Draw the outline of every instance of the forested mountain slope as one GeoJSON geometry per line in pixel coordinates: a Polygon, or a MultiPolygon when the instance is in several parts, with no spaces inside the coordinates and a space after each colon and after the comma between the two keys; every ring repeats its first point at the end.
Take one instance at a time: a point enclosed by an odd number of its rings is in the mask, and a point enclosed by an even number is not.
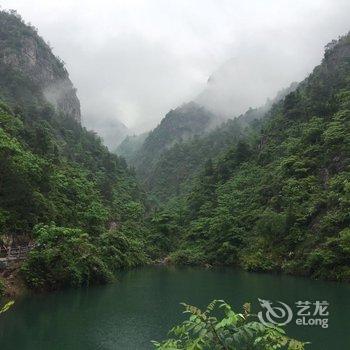
{"type": "Polygon", "coordinates": [[[242,137],[223,156],[207,162],[189,195],[181,196],[169,203],[164,211],[156,212],[153,220],[154,228],[152,240],[158,247],[153,254],[166,254],[170,252],[173,262],[189,264],[221,264],[242,266],[250,270],[271,271],[280,271],[338,280],[350,280],[350,202],[349,198],[350,164],[350,36],[348,35],[327,45],[323,61],[299,87],[274,106],[264,119],[256,138],[242,137]]]}
{"type": "Polygon", "coordinates": [[[136,135],[129,135],[125,137],[125,138],[118,146],[115,150],[115,153],[122,157],[123,157],[129,162],[127,163],[133,164],[135,161],[135,156],[136,158],[138,152],[141,148],[144,142],[148,135],[148,132],[136,135]]]}
{"type": "Polygon", "coordinates": [[[197,173],[204,165],[206,160],[216,157],[223,152],[233,143],[243,136],[245,132],[244,127],[238,122],[234,120],[230,120],[205,135],[195,137],[185,142],[179,142],[175,144],[169,149],[164,151],[156,162],[150,165],[146,175],[141,176],[141,181],[156,203],[165,203],[173,197],[188,192],[197,173]]]}
{"type": "Polygon", "coordinates": [[[33,241],[36,245],[21,269],[21,275],[30,288],[51,289],[109,281],[118,268],[134,266],[149,261],[148,255],[154,259],[170,256],[171,261],[181,264],[220,264],[241,266],[250,270],[288,272],[338,280],[350,280],[350,55],[350,36],[345,36],[327,46],[323,61],[305,81],[261,108],[248,110],[244,115],[217,126],[220,122],[215,115],[195,103],[186,104],[168,113],[157,128],[148,134],[124,143],[124,155],[131,159],[141,180],[148,191],[148,204],[135,178],[134,171],[129,170],[123,158],[110,153],[97,136],[80,126],[80,107],[74,88],[61,61],[55,57],[34,28],[25,24],[16,13],[0,12],[0,192],[0,239],[6,241],[10,235],[23,241],[33,241]],[[149,208],[145,225],[145,207],[149,208]]]}
{"type": "MultiPolygon", "coordinates": [[[[252,138],[260,124],[260,119],[270,110],[273,105],[281,100],[290,92],[295,90],[298,84],[294,83],[287,88],[280,91],[275,98],[267,101],[262,107],[256,108],[251,108],[245,113],[233,119],[231,119],[208,131],[194,136],[186,140],[178,139],[176,143],[165,149],[160,149],[160,155],[147,164],[147,171],[141,171],[136,167],[137,174],[153,200],[157,203],[163,203],[175,196],[189,191],[192,185],[193,180],[207,160],[217,158],[226,152],[228,148],[244,136],[252,138]]],[[[133,139],[130,139],[120,146],[119,152],[123,155],[123,147],[127,147],[133,139]]],[[[144,150],[145,144],[139,144],[139,154],[145,154],[144,150]]],[[[131,151],[126,158],[132,160],[133,154],[131,151]]],[[[185,115],[184,118],[191,118],[191,115],[185,115]]]]}
{"type": "Polygon", "coordinates": [[[44,289],[54,289],[69,285],[79,285],[105,281],[111,278],[114,270],[119,267],[134,265],[146,261],[141,245],[144,227],[142,222],[143,210],[143,196],[132,173],[128,169],[124,160],[110,153],[95,134],[87,131],[80,124],[79,102],[62,62],[53,55],[48,47],[33,28],[25,24],[17,14],[0,11],[0,49],[2,54],[0,60],[0,165],[0,239],[4,240],[10,235],[22,240],[33,240],[38,244],[22,268],[22,275],[30,287],[44,289]],[[59,95],[55,105],[47,93],[58,82],[64,93],[59,95]],[[27,47],[34,49],[28,53],[27,47]]]}
{"type": "Polygon", "coordinates": [[[163,152],[169,149],[177,143],[185,141],[197,136],[202,135],[220,123],[220,120],[213,114],[194,102],[189,102],[167,113],[158,126],[148,134],[141,147],[131,158],[127,158],[128,161],[132,160],[131,165],[135,166],[137,172],[141,178],[147,177],[149,173],[149,169],[155,164],[163,152]]]}

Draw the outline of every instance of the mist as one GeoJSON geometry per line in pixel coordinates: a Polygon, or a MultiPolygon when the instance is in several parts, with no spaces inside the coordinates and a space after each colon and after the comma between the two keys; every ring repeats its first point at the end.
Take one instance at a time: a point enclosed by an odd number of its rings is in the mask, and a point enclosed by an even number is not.
{"type": "Polygon", "coordinates": [[[1,7],[16,9],[25,21],[33,23],[38,29],[40,34],[53,48],[54,53],[64,60],[72,81],[77,89],[82,109],[82,124],[100,133],[102,137],[113,139],[112,130],[122,123],[127,127],[125,133],[139,133],[153,128],[169,110],[187,101],[196,100],[219,113],[233,116],[243,112],[247,108],[261,105],[269,97],[274,97],[277,91],[293,82],[302,80],[322,59],[324,44],[349,31],[350,2],[346,0],[286,1],[181,0],[173,1],[152,0],[106,1],[69,1],[51,2],[40,0],[33,2],[21,0],[4,0],[1,7]]]}

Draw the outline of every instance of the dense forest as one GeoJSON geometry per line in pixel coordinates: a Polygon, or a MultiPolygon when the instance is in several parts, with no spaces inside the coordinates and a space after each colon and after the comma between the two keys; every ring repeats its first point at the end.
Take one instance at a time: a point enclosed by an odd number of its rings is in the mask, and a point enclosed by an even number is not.
{"type": "Polygon", "coordinates": [[[64,91],[64,95],[59,96],[61,105],[48,100],[46,83],[59,86],[71,84],[62,62],[53,55],[49,47],[38,35],[34,28],[25,24],[16,13],[0,12],[0,49],[2,53],[0,89],[0,180],[0,229],[3,243],[11,236],[18,241],[35,241],[36,247],[21,268],[21,275],[29,287],[37,289],[55,289],[67,286],[77,286],[97,282],[105,282],[112,279],[115,269],[145,263],[147,259],[141,247],[145,236],[143,223],[144,197],[133,174],[128,168],[124,160],[110,153],[97,136],[80,125],[80,110],[66,107],[76,101],[75,90],[64,91]],[[37,80],[39,67],[42,80],[37,80]],[[26,54],[31,51],[30,61],[26,54]]]}
{"type": "Polygon", "coordinates": [[[251,108],[244,114],[236,118],[220,123],[220,119],[203,108],[198,108],[197,104],[191,103],[168,113],[159,125],[149,134],[144,134],[130,138],[126,138],[116,151],[122,155],[130,165],[134,166],[137,174],[150,196],[150,200],[158,205],[167,201],[175,196],[186,193],[191,187],[196,176],[204,166],[206,161],[222,155],[236,142],[245,135],[248,139],[260,125],[260,120],[270,109],[273,104],[279,102],[290,92],[295,90],[298,84],[294,83],[289,87],[281,90],[273,100],[267,101],[265,105],[259,108],[251,108]],[[201,120],[199,125],[195,120],[201,120]],[[187,132],[190,126],[192,132],[187,132]],[[186,106],[192,106],[191,110],[186,106]]]}
{"type": "Polygon", "coordinates": [[[264,106],[249,110],[239,117],[225,121],[193,101],[170,111],[153,131],[139,136],[129,137],[116,150],[125,158],[109,152],[97,135],[81,126],[79,100],[62,61],[53,55],[50,48],[32,26],[25,24],[17,13],[2,11],[0,15],[0,175],[0,237],[4,245],[10,238],[17,242],[33,242],[35,246],[18,272],[28,287],[41,290],[104,283],[113,279],[117,270],[160,260],[183,265],[219,265],[238,266],[251,271],[277,271],[335,280],[350,280],[350,163],[350,35],[342,37],[326,46],[323,62],[300,84],[293,84],[264,106]]]}
{"type": "MultiPolygon", "coordinates": [[[[230,129],[225,125],[201,139],[178,144],[165,154],[156,172],[156,194],[164,204],[154,212],[152,241],[155,245],[154,255],[170,254],[170,261],[177,264],[215,264],[237,266],[254,271],[281,271],[327,279],[350,280],[349,182],[350,90],[350,36],[347,35],[327,45],[323,61],[298,87],[272,106],[262,119],[254,119],[241,131],[240,127],[242,118],[226,123],[231,127],[230,142],[217,149],[212,142],[225,142],[225,134],[230,129]],[[191,168],[191,163],[198,163],[197,153],[210,156],[186,189],[177,195],[182,179],[177,182],[171,174],[186,154],[186,166],[191,168]],[[226,147],[226,152],[219,152],[226,147]]],[[[191,170],[186,169],[186,179],[192,175],[191,170]]]]}

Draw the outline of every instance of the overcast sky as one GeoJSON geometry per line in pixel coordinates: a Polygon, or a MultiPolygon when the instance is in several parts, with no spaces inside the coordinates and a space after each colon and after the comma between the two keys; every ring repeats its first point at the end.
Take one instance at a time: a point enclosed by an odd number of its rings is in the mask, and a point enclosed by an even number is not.
{"type": "MultiPolygon", "coordinates": [[[[209,75],[227,60],[233,58],[248,63],[244,71],[249,72],[251,66],[255,77],[260,74],[254,62],[267,62],[269,67],[273,67],[273,89],[278,90],[293,81],[303,79],[322,58],[323,46],[332,39],[350,30],[350,0],[344,0],[282,0],[246,0],[242,1],[228,0],[102,0],[98,1],[80,0],[73,1],[23,0],[2,0],[2,7],[16,9],[24,19],[37,27],[40,33],[54,48],[54,52],[65,61],[72,80],[78,90],[78,96],[81,100],[84,125],[96,129],[108,119],[118,119],[136,131],[143,131],[154,127],[168,110],[197,96],[205,87],[209,75]]],[[[249,81],[238,82],[243,87],[249,81]]],[[[249,80],[249,74],[245,74],[243,78],[249,80]]],[[[265,80],[267,71],[262,72],[265,80]]]]}

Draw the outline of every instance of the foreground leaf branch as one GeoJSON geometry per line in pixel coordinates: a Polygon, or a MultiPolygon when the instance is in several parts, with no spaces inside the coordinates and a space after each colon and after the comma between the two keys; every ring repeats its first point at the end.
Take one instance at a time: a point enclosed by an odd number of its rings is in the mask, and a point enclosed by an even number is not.
{"type": "Polygon", "coordinates": [[[172,338],[159,342],[153,341],[154,349],[167,350],[173,349],[192,350],[203,350],[207,349],[218,350],[268,350],[275,349],[298,350],[303,350],[308,343],[304,342],[288,337],[283,329],[275,326],[271,324],[265,325],[258,321],[257,316],[250,313],[250,304],[244,304],[242,313],[236,313],[229,304],[222,300],[213,300],[204,311],[194,306],[182,303],[185,309],[184,313],[190,316],[183,323],[172,328],[169,333],[172,338]]]}

